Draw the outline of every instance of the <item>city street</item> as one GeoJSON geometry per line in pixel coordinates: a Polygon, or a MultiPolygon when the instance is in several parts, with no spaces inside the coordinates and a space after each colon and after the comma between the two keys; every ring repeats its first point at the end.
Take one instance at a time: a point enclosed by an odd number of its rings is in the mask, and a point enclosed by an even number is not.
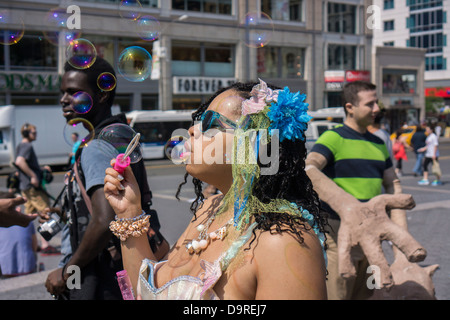
{"type": "MultiPolygon", "coordinates": [[[[426,249],[429,256],[419,265],[423,267],[439,263],[440,267],[435,273],[433,279],[436,290],[436,295],[439,300],[450,300],[450,256],[447,248],[450,238],[448,231],[450,227],[450,139],[441,138],[440,152],[441,152],[440,162],[443,175],[442,181],[445,183],[441,186],[420,186],[416,183],[422,177],[414,177],[411,172],[415,159],[414,154],[408,153],[409,161],[404,162],[404,174],[401,178],[404,193],[412,194],[416,202],[416,207],[412,210],[407,212],[408,226],[410,232],[426,249]]],[[[180,201],[176,200],[174,196],[179,183],[183,181],[184,167],[176,166],[166,160],[146,161],[149,182],[153,195],[153,205],[158,212],[162,227],[162,232],[171,244],[175,242],[188,223],[192,216],[189,209],[190,201],[194,196],[193,187],[189,180],[182,190],[180,201]]],[[[32,299],[37,300],[52,300],[43,284],[49,271],[57,267],[60,256],[53,256],[43,257],[38,254],[40,263],[44,264],[45,270],[39,273],[0,281],[0,300],[32,299]]],[[[62,185],[63,173],[55,173],[55,179],[49,186],[49,193],[56,196],[62,185]]],[[[0,188],[4,189],[6,185],[4,172],[0,172],[0,188]]],[[[387,255],[392,263],[392,255],[386,242],[384,246],[387,255]]],[[[50,242],[59,247],[60,233],[50,242]]]]}

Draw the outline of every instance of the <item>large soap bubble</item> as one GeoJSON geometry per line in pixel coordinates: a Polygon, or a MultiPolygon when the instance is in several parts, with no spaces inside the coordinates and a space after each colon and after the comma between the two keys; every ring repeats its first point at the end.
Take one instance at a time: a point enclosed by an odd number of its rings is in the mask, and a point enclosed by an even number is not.
{"type": "Polygon", "coordinates": [[[17,19],[13,19],[9,10],[0,10],[0,44],[5,45],[12,45],[17,43],[23,38],[25,29],[23,20],[21,18],[17,19]],[[12,25],[16,25],[18,27],[9,27],[12,25]]]}
{"type": "Polygon", "coordinates": [[[80,69],[86,69],[92,66],[95,62],[97,56],[97,52],[95,46],[87,39],[80,38],[71,41],[68,46],[66,50],[66,57],[69,64],[75,68],[80,69]]]}
{"type": "Polygon", "coordinates": [[[93,139],[95,134],[94,127],[88,120],[81,118],[75,118],[68,121],[64,128],[64,133],[63,131],[64,138],[66,142],[69,146],[73,146],[77,141],[81,141],[80,148],[87,146],[92,139],[93,139]]]}
{"type": "MultiPolygon", "coordinates": [[[[103,129],[97,138],[107,142],[115,148],[119,154],[124,154],[126,151],[128,146],[133,139],[137,134],[129,125],[119,123],[115,123],[108,126],[103,129]]],[[[141,160],[143,156],[142,148],[139,143],[138,145],[129,156],[131,163],[135,163],[141,160]]]]}
{"type": "Polygon", "coordinates": [[[274,25],[272,20],[269,15],[268,15],[263,12],[257,13],[251,12],[246,14],[240,22],[238,29],[239,38],[244,42],[246,46],[253,48],[261,48],[267,45],[270,41],[273,35],[274,31],[274,25]]]}
{"type": "Polygon", "coordinates": [[[137,46],[131,46],[122,51],[119,57],[118,68],[119,73],[127,80],[133,82],[140,82],[146,79],[150,76],[151,72],[152,62],[152,58],[149,52],[145,49],[141,47],[137,46]]]}

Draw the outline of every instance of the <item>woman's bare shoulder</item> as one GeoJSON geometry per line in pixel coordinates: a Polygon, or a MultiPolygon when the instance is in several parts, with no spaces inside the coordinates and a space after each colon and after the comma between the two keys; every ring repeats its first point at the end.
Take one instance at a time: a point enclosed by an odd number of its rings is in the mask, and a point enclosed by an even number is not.
{"type": "Polygon", "coordinates": [[[257,239],[254,249],[254,259],[257,266],[258,291],[256,295],[260,298],[275,299],[322,299],[326,298],[326,291],[325,282],[326,270],[322,248],[318,239],[312,230],[303,228],[302,233],[302,241],[288,232],[257,232],[257,239]]]}

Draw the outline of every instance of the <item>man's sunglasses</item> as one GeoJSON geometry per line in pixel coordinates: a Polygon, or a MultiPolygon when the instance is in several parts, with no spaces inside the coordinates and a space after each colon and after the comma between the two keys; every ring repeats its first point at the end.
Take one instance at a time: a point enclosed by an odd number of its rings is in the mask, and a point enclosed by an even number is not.
{"type": "Polygon", "coordinates": [[[249,117],[246,119],[239,125],[237,121],[233,121],[229,119],[217,112],[211,110],[207,110],[209,111],[204,112],[201,118],[201,129],[202,133],[203,133],[210,129],[215,128],[219,130],[224,131],[227,129],[237,129],[238,127],[243,128],[248,122],[249,117]]]}

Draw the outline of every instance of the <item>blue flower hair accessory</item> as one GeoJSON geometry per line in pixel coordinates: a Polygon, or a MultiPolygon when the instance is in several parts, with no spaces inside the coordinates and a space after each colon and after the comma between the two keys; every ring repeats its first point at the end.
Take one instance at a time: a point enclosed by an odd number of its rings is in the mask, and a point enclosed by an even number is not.
{"type": "Polygon", "coordinates": [[[275,130],[278,130],[280,142],[284,140],[295,140],[297,139],[304,140],[304,133],[307,129],[307,123],[313,118],[307,112],[309,104],[305,103],[306,95],[299,92],[292,94],[287,86],[282,90],[271,90],[263,80],[259,79],[260,83],[254,86],[249,99],[243,102],[243,115],[254,114],[260,113],[264,111],[270,122],[269,131],[272,136],[275,130]]]}
{"type": "Polygon", "coordinates": [[[284,90],[279,92],[277,101],[271,103],[269,112],[267,114],[271,123],[269,130],[272,136],[272,129],[278,129],[279,131],[280,143],[285,139],[290,140],[295,140],[297,139],[304,140],[304,133],[307,129],[307,124],[312,118],[307,112],[309,104],[305,103],[306,95],[299,92],[295,93],[291,93],[288,87],[285,87],[284,90]]]}

